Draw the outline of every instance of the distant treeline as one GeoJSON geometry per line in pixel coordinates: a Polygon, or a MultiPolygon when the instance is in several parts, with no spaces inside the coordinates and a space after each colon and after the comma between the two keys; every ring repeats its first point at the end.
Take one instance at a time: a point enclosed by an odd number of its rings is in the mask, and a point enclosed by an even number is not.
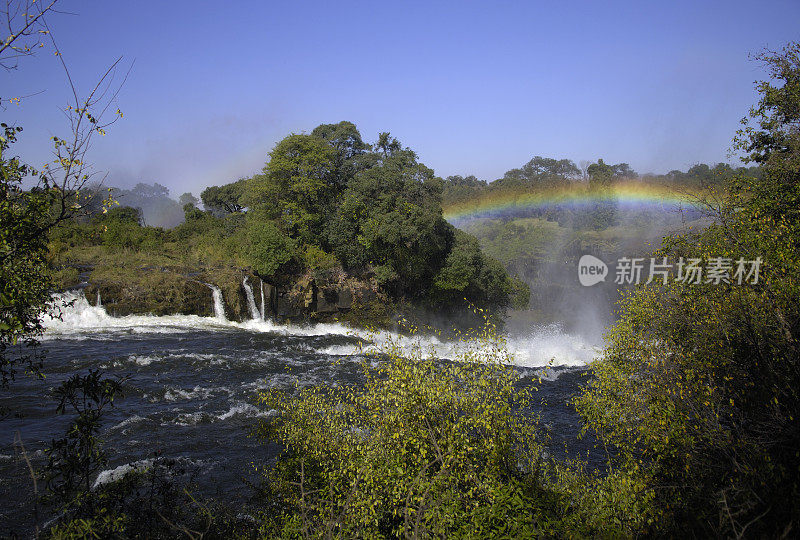
{"type": "Polygon", "coordinates": [[[462,176],[458,175],[449,176],[444,180],[443,203],[445,207],[466,201],[487,193],[508,190],[551,188],[579,183],[587,183],[591,186],[599,186],[625,180],[638,180],[645,183],[674,186],[690,189],[724,185],[735,174],[756,178],[760,177],[760,168],[756,166],[735,168],[728,164],[720,163],[710,165],[701,163],[693,166],[686,171],[672,170],[665,174],[648,173],[640,175],[626,163],[606,164],[601,158],[597,162],[580,167],[570,160],[536,156],[521,167],[509,170],[500,178],[490,182],[478,179],[475,175],[462,176]]]}
{"type": "MultiPolygon", "coordinates": [[[[727,163],[707,164],[701,163],[690,167],[687,171],[673,170],[665,174],[639,174],[626,163],[606,164],[601,158],[597,162],[580,167],[571,160],[536,156],[521,167],[508,170],[503,177],[490,182],[471,175],[466,176],[456,175],[446,177],[442,182],[442,203],[444,207],[463,202],[486,193],[508,190],[550,188],[578,183],[605,183],[620,180],[637,180],[647,183],[689,188],[698,188],[723,185],[733,174],[743,174],[757,179],[760,174],[760,167],[733,167],[727,163]]],[[[111,187],[111,195],[120,205],[138,209],[141,215],[142,224],[155,227],[172,228],[184,221],[184,207],[187,203],[197,207],[201,201],[188,191],[175,199],[171,197],[169,188],[157,182],[151,184],[139,182],[131,189],[111,187]]],[[[217,217],[222,217],[230,213],[241,212],[246,208],[239,201],[245,183],[243,179],[236,182],[206,188],[201,195],[204,208],[217,217]]]]}

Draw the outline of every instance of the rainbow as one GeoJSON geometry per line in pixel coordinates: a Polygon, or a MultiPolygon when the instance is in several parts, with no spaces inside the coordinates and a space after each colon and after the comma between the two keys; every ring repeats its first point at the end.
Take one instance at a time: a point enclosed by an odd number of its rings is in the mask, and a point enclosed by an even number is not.
{"type": "Polygon", "coordinates": [[[525,210],[537,209],[558,206],[567,206],[573,208],[587,207],[602,202],[614,201],[621,207],[632,209],[643,208],[670,209],[695,206],[692,193],[681,193],[670,187],[631,181],[617,184],[600,190],[592,190],[585,184],[573,184],[567,187],[561,187],[533,190],[529,188],[501,190],[490,190],[466,201],[453,203],[443,206],[443,217],[450,222],[481,217],[509,215],[525,210]]]}

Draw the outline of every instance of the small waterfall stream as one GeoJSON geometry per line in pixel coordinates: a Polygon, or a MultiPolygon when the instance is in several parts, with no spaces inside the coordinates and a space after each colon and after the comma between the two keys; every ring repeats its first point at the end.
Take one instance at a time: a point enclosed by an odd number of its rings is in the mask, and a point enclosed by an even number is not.
{"type": "Polygon", "coordinates": [[[263,281],[260,281],[260,288],[261,304],[261,308],[260,312],[261,318],[262,321],[266,321],[266,313],[265,302],[264,289],[264,285],[263,281]]]}
{"type": "MultiPolygon", "coordinates": [[[[253,291],[246,277],[243,280],[243,286],[245,290],[248,305],[252,320],[262,320],[261,314],[258,309],[256,305],[253,291]]],[[[263,297],[262,300],[263,303],[263,297]]]]}
{"type": "Polygon", "coordinates": [[[96,297],[96,306],[94,307],[102,307],[101,297],[99,289],[98,289],[96,297]]]}
{"type": "Polygon", "coordinates": [[[223,298],[221,291],[218,287],[212,284],[205,284],[211,288],[214,308],[214,316],[218,319],[222,321],[228,321],[225,314],[223,298]]]}

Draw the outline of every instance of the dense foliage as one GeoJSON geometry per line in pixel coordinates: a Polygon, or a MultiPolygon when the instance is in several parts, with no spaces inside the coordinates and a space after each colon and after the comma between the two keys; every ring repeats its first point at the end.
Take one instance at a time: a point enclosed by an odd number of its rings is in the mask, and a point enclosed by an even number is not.
{"type": "Polygon", "coordinates": [[[12,359],[5,351],[22,340],[34,345],[36,337],[42,329],[39,317],[46,307],[50,293],[50,284],[47,268],[47,242],[45,234],[50,217],[51,197],[46,191],[27,191],[22,189],[22,181],[29,174],[36,173],[16,156],[10,155],[12,145],[21,129],[2,124],[3,132],[0,136],[0,384],[6,386],[16,373],[15,365],[24,364],[28,370],[38,371],[39,361],[31,348],[26,355],[12,359]]]}
{"type": "MultiPolygon", "coordinates": [[[[267,522],[267,536],[300,537],[386,537],[529,535],[548,526],[546,513],[514,514],[525,506],[554,504],[524,470],[538,467],[542,451],[532,420],[513,415],[509,407],[522,404],[530,396],[514,389],[515,371],[502,363],[501,349],[467,352],[460,362],[442,365],[418,349],[410,354],[389,342],[383,352],[389,357],[375,370],[365,363],[365,384],[341,389],[307,388],[296,393],[272,392],[261,395],[265,408],[277,410],[279,416],[263,424],[263,436],[283,441],[288,452],[275,470],[264,470],[280,511],[267,522]]],[[[482,346],[494,346],[486,340],[482,346]]]]}
{"type": "Polygon", "coordinates": [[[476,334],[462,336],[461,351],[454,362],[443,362],[428,354],[419,342],[410,350],[390,340],[366,356],[373,361],[363,363],[363,383],[343,388],[310,387],[289,391],[268,390],[261,395],[262,406],[274,413],[260,425],[259,435],[267,441],[278,440],[286,450],[275,467],[264,467],[266,513],[260,531],[266,538],[513,538],[579,536],[629,536],[648,522],[647,501],[638,499],[642,487],[614,474],[602,478],[551,459],[535,418],[529,408],[537,387],[520,385],[520,373],[512,366],[504,343],[489,324],[476,334]]]}
{"type": "Polygon", "coordinates": [[[666,534],[691,531],[694,535],[778,537],[790,534],[800,521],[796,500],[800,489],[800,431],[797,416],[800,411],[800,350],[797,337],[800,330],[800,222],[797,212],[800,193],[800,64],[796,42],[780,53],[767,53],[759,57],[770,67],[773,80],[759,84],[763,100],[751,111],[751,122],[740,134],[738,142],[761,167],[761,177],[736,176],[721,203],[708,202],[716,223],[701,233],[668,238],[660,254],[707,260],[713,257],[752,260],[761,257],[764,263],[758,283],[682,283],[644,286],[624,300],[622,318],[611,333],[605,359],[594,367],[596,377],[578,402],[587,423],[616,453],[615,466],[653,495],[653,513],[659,516],[651,531],[666,534]]]}
{"type": "Polygon", "coordinates": [[[290,135],[276,145],[262,173],[247,179],[239,202],[247,209],[250,227],[262,227],[267,220],[277,227],[270,234],[283,249],[260,254],[252,250],[254,267],[272,270],[261,274],[268,278],[278,269],[273,261],[287,261],[291,258],[290,245],[301,253],[313,252],[333,255],[345,272],[373,272],[381,286],[395,298],[409,298],[435,308],[463,308],[464,299],[486,308],[498,309],[510,305],[510,292],[519,290],[524,303],[525,288],[511,280],[499,266],[477,250],[470,262],[475,279],[447,284],[448,265],[460,257],[465,244],[441,215],[441,182],[430,169],[419,163],[413,150],[405,149],[387,133],[382,133],[374,149],[365,143],[352,122],[320,125],[309,135],[290,135]],[[277,234],[283,233],[285,241],[277,242],[277,234]],[[488,279],[479,279],[482,271],[488,279]]]}
{"type": "MultiPolygon", "coordinates": [[[[135,258],[154,265],[171,258],[173,264],[251,267],[263,280],[284,286],[305,276],[323,285],[347,275],[374,281],[393,300],[410,302],[418,307],[451,315],[467,314],[467,302],[497,312],[511,305],[526,306],[529,294],[526,284],[510,277],[498,262],[482,253],[476,242],[444,221],[441,205],[441,180],[387,133],[381,134],[375,148],[363,142],[357,128],[350,122],[320,125],[309,134],[293,134],[276,143],[262,172],[228,185],[208,187],[201,195],[206,211],[197,210],[189,194],[184,194],[184,223],[170,229],[145,226],[145,212],[122,206],[89,221],[70,223],[50,237],[54,263],[66,269],[79,263],[92,264],[114,258],[119,251],[126,251],[126,259],[135,258]]],[[[139,184],[131,193],[114,189],[114,193],[159,201],[166,195],[163,186],[139,184]]],[[[151,214],[158,209],[143,205],[151,214]]]]}

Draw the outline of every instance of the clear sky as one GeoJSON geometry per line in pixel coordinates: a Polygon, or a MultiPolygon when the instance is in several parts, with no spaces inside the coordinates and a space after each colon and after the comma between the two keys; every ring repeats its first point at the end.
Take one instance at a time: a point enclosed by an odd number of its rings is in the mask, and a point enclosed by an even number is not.
{"type": "MultiPolygon", "coordinates": [[[[537,156],[630,163],[637,172],[662,172],[699,163],[724,161],[738,122],[757,98],[752,83],[763,75],[760,66],[747,55],[800,38],[800,2],[796,0],[661,1],[375,2],[251,2],[62,0],[60,8],[75,14],[55,14],[48,20],[79,87],[86,89],[118,55],[134,65],[117,101],[125,116],[93,147],[95,166],[110,172],[106,184],[127,187],[139,181],[163,183],[176,195],[258,172],[275,142],[291,132],[310,132],[317,124],[351,120],[367,141],[375,141],[378,131],[390,131],[441,176],[474,174],[489,181],[537,156]]],[[[66,132],[60,108],[69,98],[65,78],[51,52],[24,60],[17,71],[0,73],[4,97],[44,91],[0,112],[26,129],[17,150],[28,161],[39,163],[47,158],[48,136],[66,132]]]]}

